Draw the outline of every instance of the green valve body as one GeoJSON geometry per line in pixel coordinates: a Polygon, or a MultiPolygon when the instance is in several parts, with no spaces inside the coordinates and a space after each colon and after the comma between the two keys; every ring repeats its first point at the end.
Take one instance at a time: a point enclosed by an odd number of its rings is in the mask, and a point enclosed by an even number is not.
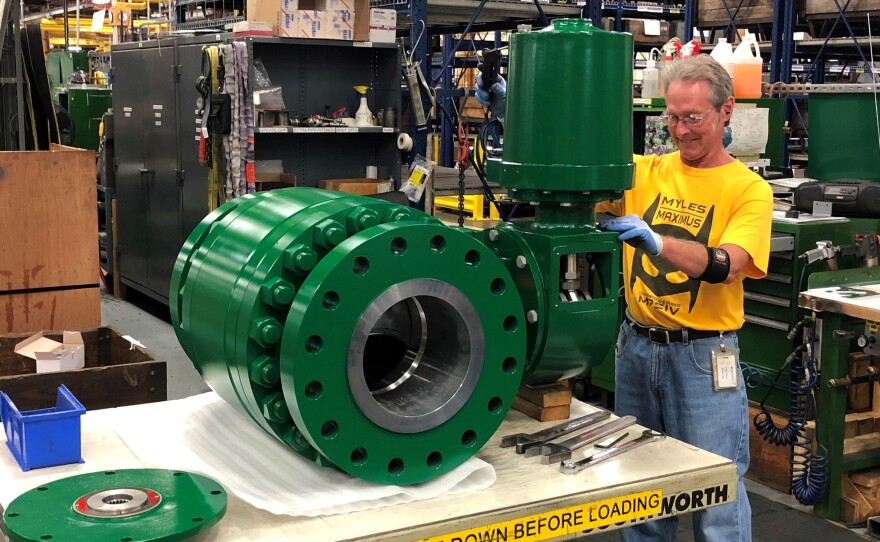
{"type": "Polygon", "coordinates": [[[530,202],[537,213],[534,221],[516,221],[499,226],[486,238],[499,257],[508,262],[521,262],[511,268],[527,309],[536,321],[528,330],[527,364],[524,382],[544,382],[580,374],[602,361],[613,344],[618,324],[620,249],[616,234],[595,229],[594,205],[599,202],[620,197],[622,191],[632,187],[632,35],[599,30],[583,19],[556,19],[551,30],[511,35],[507,115],[502,158],[488,160],[488,177],[506,187],[512,199],[530,202]]]}
{"type": "Polygon", "coordinates": [[[615,197],[632,185],[630,92],[631,36],[606,33],[579,22],[555,22],[555,31],[513,35],[510,70],[508,121],[503,158],[491,168],[514,198],[534,202],[537,217],[478,231],[449,228],[426,214],[380,200],[308,188],[291,188],[245,196],[225,204],[203,220],[189,236],[175,264],[169,296],[173,324],[182,347],[214,390],[265,430],[300,455],[372,482],[404,485],[430,480],[454,469],[476,453],[502,423],[521,383],[541,383],[579,375],[605,358],[616,337],[621,249],[615,235],[594,229],[594,202],[615,197]]]}
{"type": "Polygon", "coordinates": [[[632,67],[633,42],[630,34],[609,32],[593,27],[587,19],[556,19],[549,31],[517,33],[511,36],[503,160],[489,170],[489,176],[509,189],[511,197],[526,201],[544,201],[547,191],[568,191],[572,192],[622,190],[629,188],[632,182],[632,67]]]}

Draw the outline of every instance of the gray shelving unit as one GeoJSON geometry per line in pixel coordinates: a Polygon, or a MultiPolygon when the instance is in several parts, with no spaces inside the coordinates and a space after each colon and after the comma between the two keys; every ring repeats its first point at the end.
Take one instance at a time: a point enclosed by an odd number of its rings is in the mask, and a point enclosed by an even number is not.
{"type": "MultiPolygon", "coordinates": [[[[197,101],[196,79],[201,75],[202,47],[232,40],[230,34],[214,34],[210,36],[165,39],[114,46],[112,52],[113,111],[116,142],[117,261],[121,283],[167,304],[173,263],[186,237],[208,213],[208,169],[198,164],[197,101]]],[[[345,106],[354,112],[359,104],[353,85],[367,85],[372,89],[368,95],[371,111],[395,106],[400,112],[399,57],[397,44],[374,44],[368,47],[354,42],[268,38],[247,38],[250,58],[261,58],[275,85],[280,85],[291,117],[322,113],[326,104],[336,109],[345,106]]],[[[296,175],[298,186],[317,186],[321,179],[364,177],[366,165],[377,165],[380,178],[399,177],[399,154],[395,144],[398,127],[346,130],[257,128],[255,135],[255,160],[281,160],[285,171],[296,175]]],[[[252,61],[249,81],[255,81],[252,61]]]]}
{"type": "MultiPolygon", "coordinates": [[[[322,114],[328,105],[333,112],[345,106],[352,117],[360,104],[353,86],[368,85],[368,104],[374,115],[380,109],[397,108],[398,116],[401,110],[400,59],[398,44],[349,42],[329,40],[274,38],[249,38],[247,42],[251,59],[261,59],[274,85],[281,85],[285,106],[291,118],[322,114]]],[[[399,152],[396,145],[398,130],[397,126],[389,128],[319,128],[287,127],[282,130],[275,128],[258,128],[255,137],[255,160],[282,160],[284,171],[297,175],[297,185],[316,186],[323,179],[364,177],[366,165],[377,165],[379,178],[399,180],[399,152]]]]}

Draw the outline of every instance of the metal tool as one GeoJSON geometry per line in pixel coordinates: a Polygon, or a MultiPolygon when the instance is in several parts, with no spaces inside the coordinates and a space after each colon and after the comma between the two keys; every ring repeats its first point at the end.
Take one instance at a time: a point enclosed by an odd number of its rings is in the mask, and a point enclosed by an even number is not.
{"type": "Polygon", "coordinates": [[[587,445],[597,441],[602,438],[637,423],[635,416],[625,416],[605,424],[594,429],[575,436],[560,443],[547,443],[539,449],[531,449],[527,456],[541,455],[541,464],[551,464],[571,458],[572,452],[587,445]]]}
{"type": "Polygon", "coordinates": [[[610,449],[623,440],[629,435],[629,432],[624,432],[623,434],[610,438],[603,442],[594,444],[594,447],[601,449],[610,449]]]}
{"type": "Polygon", "coordinates": [[[504,436],[501,443],[501,447],[507,447],[516,446],[516,453],[523,454],[528,450],[537,447],[554,439],[563,436],[579,429],[601,421],[610,417],[610,412],[604,411],[600,411],[571,420],[561,424],[530,434],[521,433],[504,436]]]}
{"type": "Polygon", "coordinates": [[[560,471],[565,474],[575,474],[587,467],[591,466],[604,460],[641,446],[648,443],[662,440],[666,438],[666,434],[651,430],[645,430],[640,437],[636,439],[619,446],[598,452],[590,456],[578,461],[568,460],[562,461],[560,465],[560,471]]]}

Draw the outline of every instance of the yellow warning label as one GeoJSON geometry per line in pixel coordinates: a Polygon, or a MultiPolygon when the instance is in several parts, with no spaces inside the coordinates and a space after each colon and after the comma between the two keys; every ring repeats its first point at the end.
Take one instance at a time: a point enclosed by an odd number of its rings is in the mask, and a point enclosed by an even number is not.
{"type": "Polygon", "coordinates": [[[418,187],[422,186],[429,172],[427,169],[421,166],[416,166],[413,170],[409,178],[409,182],[418,187]]]}
{"type": "Polygon", "coordinates": [[[422,542],[505,542],[509,541],[532,542],[547,540],[613,524],[660,514],[662,505],[662,490],[658,489],[585,504],[457,532],[422,540],[422,542]]]}

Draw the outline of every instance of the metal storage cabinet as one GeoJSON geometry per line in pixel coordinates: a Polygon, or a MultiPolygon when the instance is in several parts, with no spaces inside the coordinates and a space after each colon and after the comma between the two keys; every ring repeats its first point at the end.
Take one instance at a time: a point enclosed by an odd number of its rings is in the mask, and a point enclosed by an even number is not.
{"type": "Polygon", "coordinates": [[[198,145],[195,120],[196,98],[195,81],[201,71],[201,46],[218,43],[218,38],[213,36],[180,40],[163,40],[114,46],[112,52],[112,69],[114,124],[116,131],[118,238],[117,255],[120,279],[124,284],[163,302],[167,302],[170,278],[176,256],[186,236],[207,213],[207,170],[198,164],[198,145]]]}
{"type": "Polygon", "coordinates": [[[120,275],[125,283],[148,286],[149,282],[147,244],[145,226],[147,214],[144,180],[141,172],[145,168],[143,151],[144,143],[144,114],[141,91],[143,84],[143,74],[141,70],[143,55],[142,50],[135,50],[121,52],[114,51],[113,58],[114,67],[111,73],[117,167],[116,175],[118,216],[125,216],[127,220],[118,220],[117,256],[120,275]]]}

